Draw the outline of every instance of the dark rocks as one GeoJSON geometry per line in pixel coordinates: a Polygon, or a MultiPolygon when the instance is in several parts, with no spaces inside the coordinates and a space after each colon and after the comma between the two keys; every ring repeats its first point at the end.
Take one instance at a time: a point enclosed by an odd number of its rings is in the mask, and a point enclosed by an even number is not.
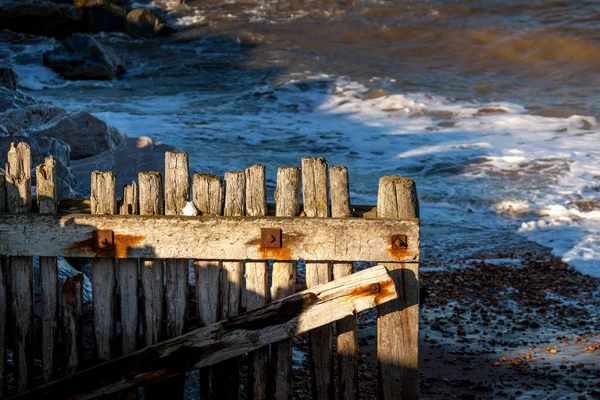
{"type": "Polygon", "coordinates": [[[18,76],[12,68],[8,68],[2,67],[0,70],[0,85],[7,88],[11,90],[16,90],[18,85],[18,76]]]}
{"type": "Polygon", "coordinates": [[[81,27],[83,12],[77,8],[70,4],[61,4],[48,1],[36,1],[32,0],[18,1],[9,1],[5,0],[0,2],[0,26],[7,29],[17,32],[36,34],[46,36],[63,37],[79,30],[81,27]]]}
{"type": "Polygon", "coordinates": [[[33,98],[22,93],[18,91],[12,90],[2,86],[0,86],[0,112],[3,112],[7,110],[17,108],[21,108],[29,105],[38,104],[39,102],[33,98]]]}
{"type": "Polygon", "coordinates": [[[66,114],[65,110],[61,108],[46,104],[37,104],[18,109],[13,109],[0,114],[0,134],[9,135],[25,135],[29,129],[36,128],[49,122],[60,115],[66,114]]]}
{"type": "Polygon", "coordinates": [[[101,120],[86,112],[81,112],[71,115],[62,115],[43,125],[33,130],[28,131],[31,135],[35,135],[58,138],[68,143],[71,149],[70,159],[75,160],[93,156],[105,151],[114,150],[123,142],[126,136],[115,128],[111,127],[101,120]]]}
{"type": "Polygon", "coordinates": [[[67,79],[96,80],[110,80],[125,72],[125,67],[122,61],[114,52],[111,48],[103,45],[94,38],[85,34],[74,34],[53,50],[47,52],[43,54],[44,63],[67,79]]]}
{"type": "Polygon", "coordinates": [[[119,6],[108,0],[75,0],[73,4],[83,12],[83,31],[94,33],[105,31],[105,32],[122,31],[125,26],[126,9],[119,6]]]}
{"type": "Polygon", "coordinates": [[[129,12],[126,17],[125,30],[128,35],[133,37],[152,38],[167,33],[168,27],[162,19],[152,11],[147,9],[140,8],[129,12]]]}

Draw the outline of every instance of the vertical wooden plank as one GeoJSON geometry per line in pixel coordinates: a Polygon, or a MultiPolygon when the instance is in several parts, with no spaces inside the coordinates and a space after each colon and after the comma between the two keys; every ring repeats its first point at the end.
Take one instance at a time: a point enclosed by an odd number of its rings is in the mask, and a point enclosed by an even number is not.
{"type": "MultiPolygon", "coordinates": [[[[148,346],[159,342],[164,339],[163,307],[164,289],[164,262],[160,259],[147,259],[141,261],[141,275],[142,291],[144,295],[144,316],[143,321],[145,345],[148,346]]],[[[139,192],[139,211],[140,215],[164,215],[164,209],[162,183],[162,178],[160,172],[142,172],[138,174],[139,192]]]]}
{"type": "MultiPolygon", "coordinates": [[[[91,266],[91,276],[93,296],[94,331],[98,357],[103,362],[111,359],[115,356],[115,345],[116,331],[115,316],[116,284],[115,259],[92,259],[91,266]]],[[[91,214],[117,214],[116,182],[116,175],[112,172],[93,171],[91,178],[91,214]]]]}
{"type": "Polygon", "coordinates": [[[62,291],[62,317],[61,317],[63,333],[63,338],[65,353],[65,372],[67,376],[71,375],[79,370],[83,359],[83,274],[78,274],[66,279],[62,291]]]}
{"type": "MultiPolygon", "coordinates": [[[[144,310],[143,321],[145,346],[149,346],[165,339],[164,313],[164,259],[142,259],[140,269],[142,290],[144,298],[144,310]]],[[[138,174],[139,194],[139,215],[164,215],[164,201],[162,181],[162,175],[158,172],[142,172],[138,174]]],[[[168,393],[168,386],[159,384],[146,386],[144,393],[146,399],[151,400],[164,398],[164,394],[168,393]],[[163,388],[167,389],[163,394],[163,388]]]]}
{"type": "MultiPolygon", "coordinates": [[[[55,369],[56,355],[54,350],[57,346],[58,330],[58,318],[59,314],[58,301],[58,274],[57,259],[54,257],[40,257],[40,278],[42,302],[42,341],[41,345],[42,353],[42,362],[44,381],[46,383],[53,379],[55,375],[55,369]]],[[[52,156],[48,156],[43,163],[36,167],[36,190],[39,209],[39,212],[43,214],[47,213],[52,214],[57,213],[56,181],[56,176],[55,171],[56,163],[52,156]]]]}
{"type": "MultiPolygon", "coordinates": [[[[393,276],[399,295],[397,300],[386,303],[378,308],[378,357],[380,384],[380,398],[385,400],[392,399],[412,400],[419,398],[418,351],[419,302],[418,263],[384,263],[393,276]]],[[[381,177],[379,184],[377,214],[377,218],[419,218],[419,206],[415,182],[412,179],[394,176],[381,177]]]]}
{"type": "MultiPolygon", "coordinates": [[[[0,254],[0,398],[4,398],[6,393],[7,379],[6,381],[7,365],[7,326],[9,322],[8,317],[8,310],[7,306],[9,298],[9,290],[6,278],[8,271],[8,267],[6,264],[6,258],[0,254]]],[[[4,172],[0,172],[0,213],[6,212],[6,180],[4,172]]]]}
{"type": "MultiPolygon", "coordinates": [[[[244,264],[240,261],[222,261],[220,293],[220,320],[226,320],[239,314],[241,303],[244,264]]],[[[239,387],[239,358],[216,364],[213,369],[213,394],[215,399],[237,399],[239,387]]],[[[246,184],[244,171],[234,171],[225,173],[225,198],[223,215],[228,216],[245,216],[246,209],[245,198],[246,184]]]]}
{"type": "MultiPolygon", "coordinates": [[[[189,261],[185,259],[166,259],[166,288],[165,292],[166,302],[166,332],[167,338],[177,337],[184,332],[186,319],[189,261]]],[[[182,215],[182,210],[190,199],[190,182],[187,152],[165,152],[165,215],[182,215]]],[[[185,375],[182,374],[169,380],[167,385],[163,387],[171,398],[183,398],[185,375]]]]}
{"type": "MultiPolygon", "coordinates": [[[[18,392],[22,392],[33,386],[34,368],[34,335],[33,284],[33,266],[32,257],[10,257],[10,263],[11,279],[10,294],[14,327],[13,333],[14,359],[16,384],[18,392]]],[[[11,144],[7,157],[6,173],[7,211],[14,213],[26,213],[31,211],[32,204],[31,197],[31,168],[30,147],[27,143],[11,144]]]]}
{"type": "MultiPolygon", "coordinates": [[[[137,294],[138,272],[138,259],[119,259],[119,281],[121,296],[121,321],[122,343],[122,353],[125,354],[135,351],[137,342],[138,328],[138,307],[137,294]]],[[[123,199],[120,209],[120,215],[136,215],[138,211],[137,188],[137,184],[133,181],[131,185],[125,185],[123,189],[123,199]]]]}
{"type": "MultiPolygon", "coordinates": [[[[212,261],[194,260],[194,267],[196,286],[196,309],[198,326],[202,327],[217,322],[219,318],[220,273],[221,267],[219,261],[212,261]]],[[[213,215],[217,216],[223,214],[223,183],[221,177],[205,173],[195,173],[193,179],[193,202],[201,215],[213,215]]],[[[200,399],[213,399],[212,386],[212,368],[208,367],[200,370],[200,399]]]]}
{"type": "MultiPolygon", "coordinates": [[[[268,292],[268,262],[246,262],[246,310],[251,311],[259,308],[267,304],[268,292]]],[[[266,190],[266,169],[264,165],[254,165],[246,170],[246,215],[251,216],[267,216],[266,190]]],[[[268,369],[268,346],[249,354],[248,395],[248,399],[266,400],[268,391],[267,383],[268,369]]]]}
{"type": "MultiPolygon", "coordinates": [[[[271,367],[272,374],[269,378],[273,400],[287,400],[292,398],[291,382],[292,368],[292,340],[285,340],[271,346],[271,367]]],[[[295,217],[299,215],[300,209],[300,202],[301,172],[299,167],[279,167],[277,175],[277,183],[275,192],[276,216],[281,217],[295,217]]],[[[295,290],[296,278],[296,261],[288,262],[274,262],[273,266],[271,290],[271,300],[273,301],[281,299],[293,294],[295,290]]]]}
{"type": "MultiPolygon", "coordinates": [[[[332,351],[333,341],[332,325],[327,325],[309,332],[309,352],[311,365],[312,393],[313,399],[333,399],[333,358],[332,351]]],[[[322,158],[304,157],[302,161],[302,178],[304,209],[307,217],[328,217],[328,194],[327,161],[322,158]]],[[[311,287],[331,281],[329,263],[322,263],[306,262],[306,277],[307,287],[311,287]]]]}
{"type": "MultiPolygon", "coordinates": [[[[356,326],[356,317],[350,316],[336,322],[336,331],[337,335],[336,342],[337,358],[338,362],[337,366],[338,370],[337,381],[337,398],[340,400],[356,400],[358,397],[358,348],[356,326]]],[[[343,166],[330,166],[330,175],[331,211],[333,218],[347,218],[351,216],[349,192],[348,169],[343,166]]],[[[333,274],[335,280],[354,273],[353,263],[345,263],[333,262],[333,274]]]]}

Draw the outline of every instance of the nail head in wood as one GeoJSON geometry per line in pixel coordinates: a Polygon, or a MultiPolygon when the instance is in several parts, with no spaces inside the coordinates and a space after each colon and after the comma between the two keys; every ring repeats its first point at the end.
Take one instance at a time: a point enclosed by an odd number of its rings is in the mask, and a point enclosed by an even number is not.
{"type": "Polygon", "coordinates": [[[94,233],[94,250],[114,250],[114,234],[112,230],[95,230],[94,233]]]}
{"type": "Polygon", "coordinates": [[[408,246],[408,240],[406,235],[392,235],[391,239],[392,245],[392,250],[399,250],[406,249],[408,246]]]}
{"type": "Polygon", "coordinates": [[[282,233],[281,229],[265,228],[261,228],[261,248],[282,248],[282,233]]]}

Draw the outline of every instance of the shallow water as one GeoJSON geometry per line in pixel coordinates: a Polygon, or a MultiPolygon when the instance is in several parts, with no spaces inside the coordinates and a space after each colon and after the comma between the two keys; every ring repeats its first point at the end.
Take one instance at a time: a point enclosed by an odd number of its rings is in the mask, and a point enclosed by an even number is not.
{"type": "Polygon", "coordinates": [[[302,156],[324,156],[332,164],[349,166],[352,201],[356,204],[375,204],[378,178],[387,174],[409,175],[417,181],[422,209],[424,259],[451,262],[462,258],[518,254],[542,244],[583,271],[600,277],[600,155],[598,117],[600,72],[600,32],[594,23],[600,8],[595,2],[460,2],[337,1],[221,2],[209,0],[183,5],[155,2],[145,5],[166,10],[171,24],[180,30],[174,35],[154,41],[132,41],[120,34],[99,35],[128,61],[128,72],[116,82],[67,82],[41,66],[41,53],[55,44],[54,40],[25,40],[20,44],[2,43],[2,54],[14,64],[24,87],[69,109],[90,111],[132,136],[146,135],[189,152],[192,171],[220,173],[258,163],[266,163],[271,200],[277,165],[299,165],[302,156]]]}

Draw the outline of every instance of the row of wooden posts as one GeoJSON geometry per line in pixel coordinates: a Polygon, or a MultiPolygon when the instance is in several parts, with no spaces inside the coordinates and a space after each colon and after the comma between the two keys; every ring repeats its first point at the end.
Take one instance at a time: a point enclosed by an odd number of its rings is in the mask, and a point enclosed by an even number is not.
{"type": "MultiPolygon", "coordinates": [[[[59,294],[56,256],[90,256],[96,362],[101,364],[123,355],[150,354],[138,349],[169,340],[203,340],[208,331],[189,331],[188,304],[188,273],[192,261],[195,275],[196,326],[208,329],[221,320],[220,330],[242,313],[242,291],[245,286],[246,313],[261,312],[269,301],[288,300],[296,288],[296,259],[306,259],[306,284],[309,291],[329,287],[331,280],[355,284],[353,260],[382,261],[392,277],[399,296],[388,294],[384,304],[374,296],[371,303],[353,306],[355,311],[378,305],[378,360],[381,398],[388,399],[412,399],[418,397],[418,268],[419,254],[418,203],[414,182],[409,178],[385,177],[380,180],[376,217],[381,221],[354,218],[349,199],[348,170],[342,166],[329,167],[323,158],[302,158],[302,167],[279,167],[277,174],[274,218],[268,215],[264,165],[255,165],[243,171],[228,172],[222,177],[204,173],[189,175],[187,153],[165,152],[164,186],[159,172],[141,172],[138,181],[124,187],[121,201],[117,200],[116,173],[95,171],[91,177],[91,216],[39,216],[32,213],[30,153],[28,144],[11,145],[5,175],[0,173],[0,212],[8,212],[0,223],[0,253],[11,257],[1,257],[0,300],[0,398],[14,393],[7,391],[7,346],[13,350],[15,393],[49,394],[64,376],[85,379],[83,353],[83,275],[68,278],[59,294]],[[42,299],[40,353],[34,341],[33,273],[32,256],[39,256],[42,299]],[[272,248],[249,237],[266,225],[282,229],[281,246],[272,248]],[[160,218],[156,216],[180,216],[190,201],[201,217],[160,218]],[[35,357],[41,358],[43,378],[35,377],[35,357]],[[29,392],[36,384],[42,378],[49,391],[29,392]],[[274,260],[270,280],[267,260],[274,260]],[[60,335],[63,354],[57,354],[60,335]],[[89,239],[75,241],[77,234],[89,239]],[[117,281],[121,300],[117,304],[117,281]],[[116,214],[139,217],[109,217],[116,214]],[[143,332],[143,345],[137,340],[143,332]]],[[[358,399],[358,349],[355,317],[351,314],[336,321],[336,339],[329,322],[309,331],[312,392],[315,399],[358,399]],[[338,358],[336,388],[333,372],[333,340],[338,358]]],[[[277,342],[254,340],[249,356],[248,399],[287,399],[291,397],[292,344],[287,331],[271,338],[288,338],[277,342]]],[[[189,368],[200,365],[200,398],[238,398],[240,359],[220,348],[219,364],[195,361],[189,368]]],[[[151,383],[150,375],[166,380],[146,387],[145,398],[174,398],[183,396],[183,375],[175,376],[176,367],[157,366],[153,372],[145,371],[144,380],[95,376],[125,387],[151,383]]],[[[35,170],[38,214],[57,214],[55,163],[50,156],[35,170]]],[[[308,308],[303,308],[293,317],[302,319],[308,308]]],[[[127,390],[128,397],[136,398],[136,388],[127,390]]],[[[87,392],[82,386],[77,396],[87,392]]]]}

